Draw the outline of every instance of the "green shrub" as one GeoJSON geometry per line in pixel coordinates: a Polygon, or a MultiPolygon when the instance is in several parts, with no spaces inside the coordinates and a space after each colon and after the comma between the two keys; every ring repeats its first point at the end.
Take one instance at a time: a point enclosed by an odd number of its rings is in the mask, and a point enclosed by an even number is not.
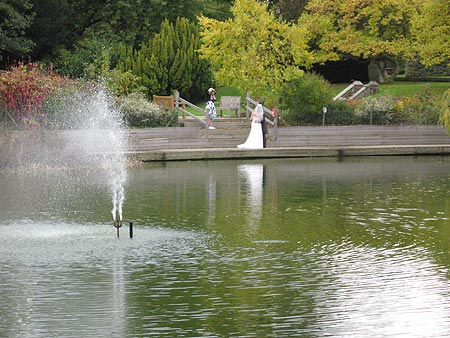
{"type": "Polygon", "coordinates": [[[406,63],[405,72],[405,77],[408,79],[422,79],[427,77],[427,71],[425,67],[419,61],[415,60],[414,61],[410,61],[406,63]]]}
{"type": "Polygon", "coordinates": [[[448,89],[444,94],[441,101],[440,118],[440,122],[443,124],[450,130],[450,89],[448,89]]]}
{"type": "Polygon", "coordinates": [[[433,94],[429,86],[425,85],[420,93],[397,99],[389,95],[383,96],[368,97],[361,100],[356,109],[356,114],[359,118],[361,123],[384,124],[422,124],[424,125],[437,124],[441,114],[440,99],[433,94]]]}
{"type": "Polygon", "coordinates": [[[55,71],[56,71],[60,74],[69,76],[73,78],[82,78],[88,80],[97,80],[103,77],[110,67],[111,55],[116,47],[111,42],[104,38],[98,37],[91,33],[86,35],[83,39],[79,40],[71,50],[61,48],[57,51],[57,55],[53,63],[55,71]]]}
{"type": "Polygon", "coordinates": [[[349,125],[354,124],[357,120],[354,107],[351,102],[339,101],[331,101],[327,107],[327,111],[325,121],[325,125],[349,125]]]}
{"type": "Polygon", "coordinates": [[[361,99],[357,106],[355,110],[356,115],[358,118],[360,123],[367,124],[393,124],[396,118],[394,112],[393,114],[396,101],[392,96],[386,96],[374,97],[372,96],[361,99]]]}
{"type": "Polygon", "coordinates": [[[43,106],[46,116],[45,127],[51,129],[71,129],[77,126],[80,119],[79,108],[80,102],[85,101],[78,98],[81,92],[83,92],[83,87],[87,84],[80,81],[74,81],[72,85],[60,88],[47,96],[43,106]]]}
{"type": "Polygon", "coordinates": [[[404,118],[404,122],[412,124],[437,124],[439,121],[440,113],[439,98],[433,95],[430,89],[430,87],[425,85],[423,89],[422,93],[418,94],[408,97],[402,99],[399,103],[401,103],[401,114],[404,118]]]}
{"type": "Polygon", "coordinates": [[[447,62],[443,62],[443,63],[427,67],[421,64],[419,59],[415,59],[417,60],[410,61],[406,63],[405,74],[406,79],[424,79],[428,77],[445,76],[450,76],[450,68],[447,62]]]}
{"type": "Polygon", "coordinates": [[[312,73],[307,73],[300,78],[287,82],[282,88],[281,93],[283,100],[282,108],[285,112],[285,117],[288,122],[292,122],[298,124],[317,125],[322,124],[322,108],[325,106],[329,106],[332,96],[330,83],[319,75],[312,73]]]}
{"type": "Polygon", "coordinates": [[[178,123],[178,115],[174,112],[170,112],[166,113],[161,111],[160,107],[156,104],[147,100],[142,93],[132,93],[122,99],[119,105],[120,110],[124,115],[126,122],[129,127],[159,127],[176,126],[178,123]]]}
{"type": "Polygon", "coordinates": [[[123,97],[128,95],[134,92],[145,92],[145,87],[140,86],[139,84],[141,80],[138,76],[134,75],[130,70],[126,71],[121,71],[118,69],[114,69],[109,71],[106,78],[106,85],[111,92],[115,95],[119,97],[123,97]]]}
{"type": "Polygon", "coordinates": [[[450,67],[448,66],[448,62],[443,62],[443,63],[431,66],[426,68],[427,70],[427,74],[430,76],[450,76],[450,67]]]}

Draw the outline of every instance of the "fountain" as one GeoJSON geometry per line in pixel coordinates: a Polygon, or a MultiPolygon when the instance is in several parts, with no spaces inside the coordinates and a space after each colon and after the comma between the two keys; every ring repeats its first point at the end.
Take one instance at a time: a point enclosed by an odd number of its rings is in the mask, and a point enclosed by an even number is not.
{"type": "Polygon", "coordinates": [[[96,185],[109,191],[112,203],[112,219],[118,235],[123,219],[123,206],[125,199],[125,186],[127,179],[127,161],[124,152],[127,147],[127,136],[122,115],[115,106],[111,97],[106,89],[100,85],[86,85],[82,90],[72,93],[62,95],[50,103],[50,111],[45,127],[38,130],[20,132],[13,162],[14,167],[31,168],[39,168],[50,171],[64,171],[69,179],[63,184],[74,184],[67,181],[87,179],[93,180],[96,185]]]}

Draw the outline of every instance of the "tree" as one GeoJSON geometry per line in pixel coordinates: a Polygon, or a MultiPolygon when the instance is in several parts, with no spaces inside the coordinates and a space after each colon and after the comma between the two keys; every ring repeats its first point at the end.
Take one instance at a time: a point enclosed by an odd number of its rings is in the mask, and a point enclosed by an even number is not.
{"type": "Polygon", "coordinates": [[[420,7],[421,0],[310,0],[298,22],[298,26],[304,28],[307,33],[308,43],[312,50],[315,63],[323,63],[327,61],[336,61],[349,58],[360,59],[371,59],[373,68],[379,68],[376,72],[372,71],[377,82],[381,74],[384,78],[395,76],[397,65],[389,56],[394,57],[408,58],[414,56],[414,46],[412,36],[412,21],[418,14],[420,7]]]}
{"type": "Polygon", "coordinates": [[[71,5],[67,0],[31,0],[33,5],[34,19],[27,31],[27,36],[32,40],[35,45],[31,54],[33,60],[40,60],[53,57],[56,50],[61,47],[69,47],[77,37],[75,27],[75,14],[71,5]]]}
{"type": "Polygon", "coordinates": [[[266,3],[262,3],[255,0],[237,0],[231,10],[234,18],[224,21],[219,21],[202,16],[199,20],[202,27],[202,37],[203,43],[200,49],[205,58],[212,62],[217,80],[221,85],[231,85],[236,87],[242,92],[249,92],[253,95],[263,98],[273,98],[274,90],[280,87],[282,83],[300,76],[304,73],[299,67],[310,67],[311,59],[303,40],[304,33],[301,28],[296,27],[292,29],[284,22],[277,20],[274,14],[269,12],[266,3]],[[294,44],[297,48],[293,48],[294,44]]]}
{"type": "Polygon", "coordinates": [[[7,63],[9,58],[11,63],[30,52],[33,46],[32,42],[26,35],[26,30],[31,24],[33,17],[31,10],[32,6],[29,0],[3,0],[0,4],[0,62],[3,66],[7,63]]]}
{"type": "Polygon", "coordinates": [[[272,8],[274,8],[276,14],[280,16],[285,20],[289,21],[289,22],[297,20],[303,11],[305,7],[309,0],[269,0],[270,6],[272,8]]]}
{"type": "Polygon", "coordinates": [[[163,21],[167,20],[174,25],[178,17],[184,17],[197,24],[197,16],[202,13],[215,18],[224,19],[231,15],[230,10],[232,0],[194,0],[190,1],[180,0],[111,0],[107,1],[73,0],[2,0],[0,4],[0,68],[7,68],[7,62],[11,64],[18,60],[37,60],[62,64],[67,64],[64,68],[71,68],[69,72],[79,74],[80,65],[90,63],[89,57],[93,53],[84,53],[83,45],[91,42],[87,40],[105,41],[107,48],[111,50],[111,62],[114,67],[116,60],[115,50],[120,42],[136,49],[140,47],[141,43],[149,41],[159,30],[163,21]],[[76,66],[70,66],[71,61],[75,61],[76,66]],[[88,60],[83,60],[83,56],[87,56],[88,60]],[[71,56],[72,52],[78,55],[71,56]]]}
{"type": "Polygon", "coordinates": [[[374,58],[384,54],[394,56],[411,55],[411,38],[412,20],[417,14],[419,0],[310,0],[298,22],[300,26],[305,28],[308,33],[308,42],[313,49],[316,63],[331,60],[338,60],[346,56],[350,56],[363,59],[374,58]]]}
{"type": "Polygon", "coordinates": [[[231,16],[231,12],[230,10],[234,1],[235,0],[218,0],[214,1],[206,0],[200,0],[199,3],[200,7],[195,13],[195,17],[192,19],[196,20],[199,14],[212,18],[219,20],[228,20],[231,16]]]}
{"type": "Polygon", "coordinates": [[[423,1],[423,7],[419,15],[414,19],[413,32],[417,41],[417,49],[418,53],[421,58],[421,63],[426,66],[436,65],[445,62],[450,62],[450,25],[449,21],[450,13],[450,2],[447,0],[435,0],[431,1],[423,1]]]}
{"type": "Polygon", "coordinates": [[[147,42],[141,44],[140,48],[135,50],[123,46],[119,49],[120,53],[117,68],[124,72],[130,70],[141,79],[141,85],[147,89],[146,93],[149,98],[154,94],[161,95],[170,95],[174,90],[178,90],[185,99],[200,99],[210,84],[208,82],[211,77],[210,64],[205,60],[200,59],[198,51],[200,44],[200,37],[197,25],[185,18],[178,18],[174,25],[166,19],[161,25],[160,32],[147,42]]]}
{"type": "MultiPolygon", "coordinates": [[[[73,9],[77,16],[77,24],[80,36],[86,33],[93,34],[100,38],[108,39],[116,43],[124,43],[136,48],[153,37],[153,35],[159,32],[162,22],[167,20],[174,25],[178,17],[183,17],[194,23],[199,13],[206,13],[218,18],[227,18],[230,14],[231,0],[192,0],[188,1],[184,0],[124,0],[102,1],[78,0],[73,2],[73,9]]],[[[38,0],[41,1],[52,1],[50,0],[38,0]]]]}
{"type": "Polygon", "coordinates": [[[73,2],[73,10],[77,15],[76,19],[79,38],[86,36],[94,36],[98,39],[106,40],[112,43],[119,43],[134,44],[135,36],[139,30],[145,27],[139,27],[139,14],[143,9],[144,4],[140,1],[134,0],[117,0],[105,2],[101,1],[79,0],[73,2]]]}

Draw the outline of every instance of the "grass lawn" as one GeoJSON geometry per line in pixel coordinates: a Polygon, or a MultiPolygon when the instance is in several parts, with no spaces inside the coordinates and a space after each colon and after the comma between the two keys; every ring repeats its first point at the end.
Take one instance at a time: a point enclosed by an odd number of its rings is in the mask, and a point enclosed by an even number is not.
{"type": "MultiPolygon", "coordinates": [[[[430,88],[432,94],[438,96],[442,96],[446,90],[450,89],[450,82],[405,82],[396,82],[378,85],[379,93],[375,94],[378,96],[389,95],[395,97],[402,97],[411,96],[422,93],[426,87],[430,88]]],[[[334,94],[336,95],[341,91],[349,85],[347,84],[333,84],[332,86],[334,94]]]]}
{"type": "MultiPolygon", "coordinates": [[[[442,96],[446,90],[450,89],[450,82],[411,82],[400,81],[391,83],[379,85],[379,91],[378,96],[389,95],[396,97],[404,97],[422,93],[426,87],[430,88],[433,95],[442,96]]],[[[234,96],[241,96],[243,101],[245,100],[245,94],[240,93],[235,87],[222,87],[217,89],[217,100],[219,103],[221,95],[234,96]]],[[[349,85],[348,83],[344,83],[340,84],[332,84],[333,95],[336,95],[349,85]]]]}
{"type": "MultiPolygon", "coordinates": [[[[404,97],[411,96],[422,93],[426,87],[430,88],[432,94],[441,97],[446,90],[450,89],[450,82],[411,82],[400,81],[391,83],[379,85],[379,93],[375,94],[378,96],[389,95],[395,97],[404,97]]],[[[228,96],[241,96],[243,102],[245,102],[245,94],[240,93],[235,87],[221,87],[217,88],[217,105],[220,101],[221,95],[228,96]]],[[[348,83],[343,83],[339,84],[331,84],[333,95],[336,95],[349,85],[348,83]]],[[[199,107],[204,108],[206,103],[206,97],[204,102],[195,103],[199,107]]],[[[188,110],[198,116],[200,113],[188,107],[188,110]]]]}
{"type": "MultiPolygon", "coordinates": [[[[221,88],[216,88],[216,107],[217,107],[220,101],[221,96],[241,96],[241,102],[245,102],[245,95],[247,94],[242,94],[234,87],[219,87],[221,88]]],[[[205,100],[201,102],[193,103],[197,106],[203,109],[205,109],[207,96],[205,94],[205,100]]],[[[187,110],[197,116],[201,116],[202,114],[196,110],[189,107],[188,106],[186,110],[187,110]]]]}

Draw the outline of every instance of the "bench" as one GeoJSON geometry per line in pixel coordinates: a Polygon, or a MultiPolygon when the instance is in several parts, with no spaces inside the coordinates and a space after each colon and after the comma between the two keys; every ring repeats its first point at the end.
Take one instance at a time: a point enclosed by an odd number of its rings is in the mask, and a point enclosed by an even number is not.
{"type": "MultiPolygon", "coordinates": [[[[165,111],[170,110],[175,110],[176,108],[174,98],[174,96],[160,96],[154,95],[153,98],[153,102],[160,106],[161,109],[165,111]]],[[[179,105],[181,108],[186,109],[185,103],[180,101],[179,105]]]]}
{"type": "MultiPolygon", "coordinates": [[[[225,111],[223,110],[228,111],[228,117],[230,117],[230,111],[232,110],[236,110],[236,116],[240,118],[241,106],[241,97],[239,96],[221,96],[219,107],[216,107],[216,111],[221,111],[219,112],[225,111]]],[[[222,113],[219,114],[222,115],[222,113]]]]}

